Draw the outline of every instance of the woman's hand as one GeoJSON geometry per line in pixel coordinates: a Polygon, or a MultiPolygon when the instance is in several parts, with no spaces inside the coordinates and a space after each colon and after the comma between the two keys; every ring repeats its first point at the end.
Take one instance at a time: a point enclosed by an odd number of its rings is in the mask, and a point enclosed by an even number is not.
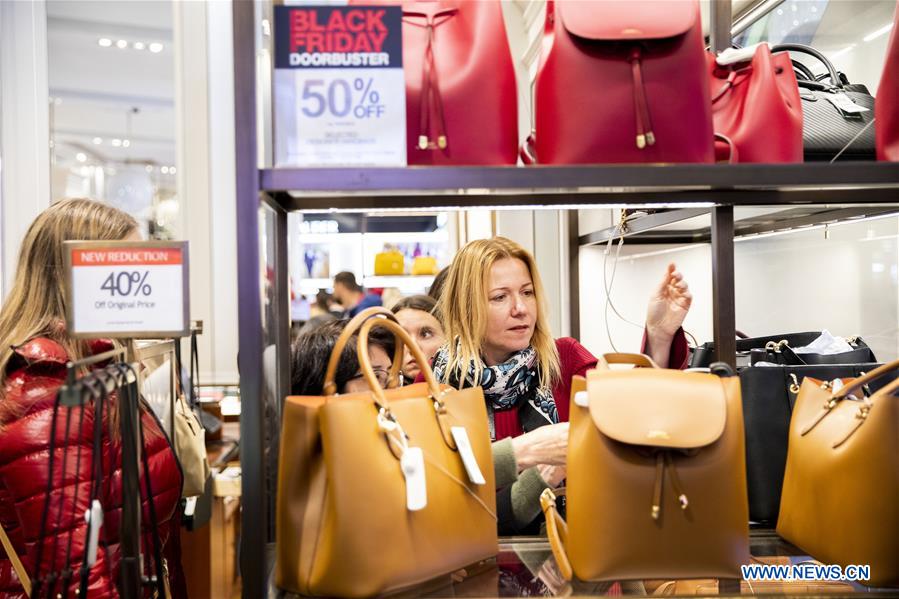
{"type": "Polygon", "coordinates": [[[569,423],[565,422],[551,425],[542,426],[532,431],[516,437],[512,441],[513,449],[519,472],[538,464],[558,466],[564,466],[566,461],[568,441],[569,423]]]}
{"type": "Polygon", "coordinates": [[[558,465],[538,464],[537,467],[538,472],[545,482],[552,488],[557,488],[566,477],[567,475],[567,468],[563,465],[558,465]]]}
{"type": "Polygon", "coordinates": [[[648,352],[658,365],[667,366],[670,350],[670,345],[675,334],[682,325],[691,305],[693,299],[682,273],[678,272],[674,263],[669,264],[664,277],[650,298],[647,311],[646,325],[647,329],[648,352]]]}

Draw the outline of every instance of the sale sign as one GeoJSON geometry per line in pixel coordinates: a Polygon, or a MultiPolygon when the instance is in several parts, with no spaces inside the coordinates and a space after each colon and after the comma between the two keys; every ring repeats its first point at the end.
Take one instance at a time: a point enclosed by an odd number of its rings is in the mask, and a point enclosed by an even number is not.
{"type": "Polygon", "coordinates": [[[180,337],[189,334],[188,242],[94,242],[71,241],[64,244],[69,275],[67,291],[67,325],[69,333],[77,337],[180,337]]]}
{"type": "Polygon", "coordinates": [[[402,11],[400,7],[328,6],[275,6],[275,70],[274,74],[275,134],[275,166],[404,166],[406,162],[405,133],[405,86],[402,63],[402,11]]]}

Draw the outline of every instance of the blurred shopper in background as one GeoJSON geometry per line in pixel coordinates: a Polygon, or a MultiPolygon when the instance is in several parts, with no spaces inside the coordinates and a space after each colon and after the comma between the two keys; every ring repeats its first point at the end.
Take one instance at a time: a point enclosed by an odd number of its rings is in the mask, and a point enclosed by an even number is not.
{"type": "MultiPolygon", "coordinates": [[[[412,337],[427,358],[431,360],[438,350],[445,343],[445,338],[442,325],[434,314],[436,302],[432,297],[424,295],[413,295],[402,299],[392,306],[391,310],[395,315],[400,324],[412,337]]],[[[404,357],[402,373],[407,383],[415,380],[421,370],[410,351],[406,348],[404,357]]]]}
{"type": "Polygon", "coordinates": [[[353,317],[364,309],[382,305],[382,301],[379,295],[371,293],[366,294],[363,288],[357,283],[355,275],[352,272],[344,271],[337,274],[334,278],[333,288],[334,290],[334,297],[342,306],[345,311],[345,315],[349,317],[353,317]]]}

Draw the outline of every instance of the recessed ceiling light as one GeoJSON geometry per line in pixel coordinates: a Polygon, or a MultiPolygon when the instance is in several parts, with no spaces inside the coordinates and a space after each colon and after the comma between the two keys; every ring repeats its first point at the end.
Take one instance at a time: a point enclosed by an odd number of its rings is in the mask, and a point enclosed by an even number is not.
{"type": "Polygon", "coordinates": [[[153,166],[148,164],[145,167],[146,172],[151,173],[153,170],[153,166]]]}
{"type": "Polygon", "coordinates": [[[167,166],[162,166],[161,169],[160,169],[163,174],[168,174],[169,172],[169,167],[167,166]]]}
{"type": "Polygon", "coordinates": [[[158,53],[162,51],[164,47],[162,43],[156,42],[154,42],[149,44],[149,48],[150,52],[154,53],[158,53]]]}
{"type": "Polygon", "coordinates": [[[112,44],[112,40],[108,38],[102,38],[98,39],[98,45],[102,47],[110,47],[112,44]]]}
{"type": "Polygon", "coordinates": [[[55,97],[53,100],[54,105],[58,105],[57,106],[62,104],[62,98],[58,97],[55,97]]]}
{"type": "Polygon", "coordinates": [[[101,137],[94,137],[93,140],[92,140],[95,145],[99,145],[102,144],[103,140],[101,137]]]}
{"type": "Polygon", "coordinates": [[[130,140],[126,139],[122,141],[122,146],[128,148],[126,147],[130,147],[130,140]]]}
{"type": "Polygon", "coordinates": [[[777,11],[777,15],[779,16],[783,15],[783,9],[778,9],[777,11]]]}
{"type": "Polygon", "coordinates": [[[893,27],[893,23],[890,23],[869,34],[863,38],[863,42],[868,42],[880,37],[890,31],[893,27]]]}
{"type": "Polygon", "coordinates": [[[798,20],[794,20],[793,22],[793,26],[796,27],[798,27],[800,24],[798,20]]]}
{"type": "Polygon", "coordinates": [[[125,40],[120,39],[116,41],[116,45],[118,49],[123,49],[127,48],[128,44],[129,43],[125,40]]]}
{"type": "Polygon", "coordinates": [[[122,140],[117,138],[113,139],[112,138],[111,144],[115,147],[120,147],[122,144],[122,140]]]}
{"type": "Polygon", "coordinates": [[[87,158],[85,154],[79,151],[76,155],[76,160],[79,162],[85,162],[87,158]]]}
{"type": "Polygon", "coordinates": [[[171,166],[169,170],[170,174],[176,174],[176,170],[175,166],[171,166]]]}
{"type": "Polygon", "coordinates": [[[136,50],[144,50],[146,47],[145,43],[141,42],[134,42],[132,47],[136,50]]]}

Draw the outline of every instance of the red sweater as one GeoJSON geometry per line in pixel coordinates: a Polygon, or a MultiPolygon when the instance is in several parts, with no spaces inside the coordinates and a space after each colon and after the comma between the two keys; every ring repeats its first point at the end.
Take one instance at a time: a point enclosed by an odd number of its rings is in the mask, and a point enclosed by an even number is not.
{"type": "MultiPolygon", "coordinates": [[[[555,340],[560,360],[561,379],[553,386],[552,390],[561,423],[569,419],[571,384],[573,376],[586,376],[586,372],[596,366],[597,358],[574,338],[564,337],[555,340]]],[[[494,411],[494,424],[496,440],[523,435],[516,408],[494,411]]],[[[686,367],[689,355],[687,342],[683,330],[679,329],[672,342],[669,363],[670,367],[681,369],[686,367]]],[[[647,347],[647,342],[645,332],[641,350],[645,354],[647,347]]]]}

